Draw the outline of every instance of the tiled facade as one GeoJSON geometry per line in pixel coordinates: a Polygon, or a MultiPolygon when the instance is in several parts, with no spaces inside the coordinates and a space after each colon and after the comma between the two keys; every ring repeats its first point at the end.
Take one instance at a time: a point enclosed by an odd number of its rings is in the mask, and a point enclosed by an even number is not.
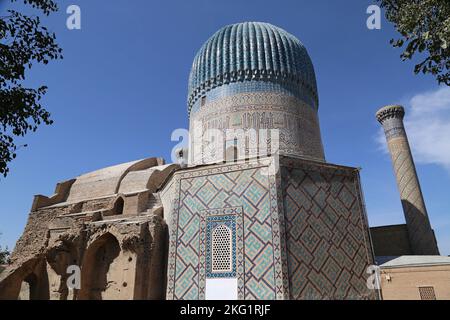
{"type": "Polygon", "coordinates": [[[283,198],[283,204],[285,215],[290,299],[376,299],[375,291],[367,289],[367,266],[374,264],[373,254],[370,239],[368,223],[364,208],[357,169],[352,168],[324,165],[294,159],[284,158],[281,164],[281,170],[283,198]]]}
{"type": "MultiPolygon", "coordinates": [[[[278,146],[280,154],[298,156],[323,161],[325,159],[319,124],[318,114],[313,108],[295,97],[280,93],[266,92],[247,92],[217,99],[211,102],[207,101],[205,105],[190,118],[191,144],[190,151],[190,164],[214,163],[222,160],[224,156],[222,139],[227,141],[227,132],[237,133],[244,132],[239,140],[246,143],[245,147],[247,154],[238,154],[239,159],[252,156],[252,148],[263,140],[259,136],[261,128],[270,137],[277,129],[278,138],[278,146]],[[211,140],[211,129],[215,129],[222,133],[222,137],[216,138],[213,146],[214,152],[207,153],[210,148],[207,142],[211,140]],[[256,142],[249,141],[252,135],[246,132],[253,129],[256,133],[256,142]]],[[[254,157],[261,152],[254,151],[254,157]]]]}
{"type": "Polygon", "coordinates": [[[167,299],[205,299],[205,282],[207,275],[207,259],[205,246],[207,237],[206,224],[208,219],[215,210],[232,212],[236,222],[236,276],[238,280],[238,299],[281,299],[286,297],[286,290],[283,286],[279,224],[279,216],[275,176],[266,175],[265,172],[272,160],[267,160],[241,164],[212,166],[205,169],[195,169],[175,174],[174,178],[178,188],[173,200],[172,210],[170,214],[171,223],[168,274],[167,299]]]}
{"type": "MultiPolygon", "coordinates": [[[[257,92],[281,94],[291,97],[294,97],[303,102],[308,106],[317,111],[315,107],[315,103],[309,94],[307,94],[306,90],[299,90],[298,84],[284,84],[267,81],[257,81],[254,80],[250,81],[246,81],[226,84],[214,88],[204,94],[207,104],[218,101],[217,100],[239,94],[257,92]]],[[[193,105],[191,111],[191,116],[195,113],[201,110],[201,100],[197,100],[193,105]]]]}
{"type": "Polygon", "coordinates": [[[318,96],[314,68],[306,49],[297,38],[285,31],[268,23],[252,22],[245,22],[224,27],[215,33],[200,49],[194,60],[189,79],[188,110],[190,118],[190,164],[195,165],[219,162],[226,158],[227,151],[234,140],[226,135],[231,131],[248,130],[257,130],[255,141],[241,141],[245,146],[240,148],[237,158],[242,159],[257,155],[264,156],[275,153],[279,149],[280,154],[303,157],[323,161],[325,160],[318,119],[318,96]],[[270,145],[271,152],[265,152],[266,141],[279,141],[278,146],[270,145]]]}
{"type": "Polygon", "coordinates": [[[228,217],[235,222],[235,250],[236,276],[238,280],[238,299],[376,299],[375,293],[366,288],[366,268],[374,262],[369,238],[367,220],[364,212],[359,185],[358,175],[355,169],[339,167],[290,158],[282,158],[281,169],[277,174],[269,174],[276,163],[273,158],[188,169],[175,174],[173,178],[177,190],[172,201],[169,257],[167,299],[205,299],[205,281],[211,275],[209,271],[208,224],[212,217],[228,217]]]}

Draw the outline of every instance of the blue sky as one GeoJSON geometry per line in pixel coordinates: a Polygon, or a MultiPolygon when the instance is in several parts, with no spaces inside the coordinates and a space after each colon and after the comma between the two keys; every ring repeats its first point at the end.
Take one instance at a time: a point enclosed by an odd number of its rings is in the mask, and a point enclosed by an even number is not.
{"type": "MultiPolygon", "coordinates": [[[[360,167],[370,226],[405,223],[389,157],[384,150],[379,125],[373,117],[378,108],[387,104],[402,103],[407,109],[406,120],[421,182],[431,221],[436,233],[441,253],[450,256],[450,198],[448,194],[450,179],[450,134],[450,88],[439,87],[431,76],[413,75],[413,63],[399,60],[400,51],[390,47],[389,40],[397,34],[383,18],[381,30],[369,30],[366,26],[366,9],[373,2],[368,0],[326,1],[201,0],[157,1],[139,0],[116,2],[100,0],[74,0],[70,2],[60,1],[60,11],[43,20],[56,33],[58,41],[64,50],[64,59],[43,67],[38,67],[28,74],[28,82],[32,85],[46,84],[50,90],[43,101],[55,122],[53,126],[46,126],[18,141],[29,146],[20,150],[8,177],[0,180],[0,244],[12,247],[24,228],[34,194],[52,195],[56,183],[99,168],[151,156],[162,156],[168,161],[174,142],[169,141],[173,129],[188,127],[186,108],[187,81],[193,57],[204,41],[223,25],[244,21],[266,21],[281,27],[298,37],[308,49],[316,70],[320,100],[319,113],[322,133],[327,160],[332,163],[360,167]],[[70,3],[81,7],[82,30],[66,29],[66,8],[70,3]]],[[[0,5],[1,12],[12,6],[7,1],[0,5]]]]}

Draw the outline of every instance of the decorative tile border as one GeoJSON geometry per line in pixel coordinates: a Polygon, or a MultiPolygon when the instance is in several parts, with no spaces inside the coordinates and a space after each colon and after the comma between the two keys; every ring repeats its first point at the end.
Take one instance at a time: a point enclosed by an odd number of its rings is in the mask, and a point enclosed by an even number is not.
{"type": "Polygon", "coordinates": [[[235,244],[234,269],[234,274],[222,275],[225,276],[236,277],[238,281],[238,299],[243,301],[244,297],[245,274],[244,273],[244,245],[243,241],[244,237],[243,231],[243,211],[242,207],[227,207],[225,208],[204,210],[200,212],[200,254],[199,275],[199,300],[205,300],[205,292],[206,278],[209,277],[207,273],[208,268],[207,263],[207,240],[206,242],[207,234],[207,220],[211,219],[214,220],[215,218],[219,221],[224,218],[227,218],[233,220],[235,227],[234,240],[235,244]]]}
{"type": "Polygon", "coordinates": [[[324,154],[317,112],[304,103],[293,97],[270,92],[254,92],[239,94],[224,98],[208,103],[198,112],[192,115],[190,121],[190,130],[196,133],[191,141],[192,150],[197,150],[190,156],[190,161],[195,164],[210,163],[223,159],[222,144],[219,148],[213,144],[205,148],[209,137],[210,129],[216,129],[223,133],[223,139],[230,129],[239,132],[255,128],[257,139],[259,139],[259,129],[277,129],[279,133],[279,147],[280,153],[324,160],[324,154]],[[205,146],[203,148],[193,146],[205,146]]]}
{"type": "Polygon", "coordinates": [[[206,230],[207,219],[205,214],[199,214],[200,210],[196,213],[192,210],[198,205],[203,208],[205,203],[226,195],[231,202],[241,199],[248,206],[253,203],[248,212],[242,209],[230,208],[215,209],[205,208],[210,215],[236,210],[242,214],[236,214],[236,276],[238,280],[238,299],[284,299],[286,292],[283,276],[282,267],[275,265],[281,263],[281,252],[279,224],[278,220],[280,215],[277,203],[277,196],[275,175],[264,176],[259,170],[263,169],[268,172],[267,166],[275,166],[272,157],[229,165],[215,165],[175,173],[173,180],[176,179],[178,193],[173,202],[171,215],[172,224],[169,253],[167,299],[204,299],[205,295],[206,267],[206,232],[196,232],[195,228],[191,228],[193,220],[198,221],[198,229],[206,230]],[[218,183],[220,179],[226,179],[221,182],[220,188],[226,188],[221,191],[210,195],[202,190],[202,184],[211,183],[218,183]],[[268,187],[259,196],[254,192],[263,186],[268,187]],[[186,205],[191,206],[190,213],[179,215],[183,212],[187,213],[186,205]],[[186,252],[197,257],[190,257],[187,262],[186,252]],[[245,177],[250,180],[239,180],[245,177]],[[251,250],[245,250],[246,245],[251,250]]]}

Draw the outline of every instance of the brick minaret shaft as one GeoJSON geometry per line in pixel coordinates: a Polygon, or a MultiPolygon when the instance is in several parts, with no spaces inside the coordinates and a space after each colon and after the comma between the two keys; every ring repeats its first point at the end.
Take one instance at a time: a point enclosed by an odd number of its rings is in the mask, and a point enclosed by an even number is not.
{"type": "Polygon", "coordinates": [[[419,182],[415,166],[403,122],[405,112],[403,106],[394,105],[381,108],[376,114],[376,118],[383,126],[392,160],[407,226],[409,236],[410,244],[413,254],[418,255],[439,255],[438,249],[434,233],[431,227],[419,182]]]}

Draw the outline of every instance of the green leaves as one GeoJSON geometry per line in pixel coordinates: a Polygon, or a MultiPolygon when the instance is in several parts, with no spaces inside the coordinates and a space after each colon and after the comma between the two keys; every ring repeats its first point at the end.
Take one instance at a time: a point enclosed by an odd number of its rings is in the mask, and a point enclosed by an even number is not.
{"type": "MultiPolygon", "coordinates": [[[[55,12],[58,10],[58,6],[54,0],[23,0],[24,3],[27,4],[31,5],[33,8],[41,10],[45,15],[49,15],[51,12],[55,12]]],[[[12,2],[16,2],[18,0],[11,0],[12,2]]]]}
{"type": "MultiPolygon", "coordinates": [[[[41,24],[40,16],[27,16],[10,9],[5,17],[0,17],[0,174],[6,177],[9,171],[8,163],[15,158],[18,147],[14,141],[14,137],[24,136],[30,131],[35,132],[41,123],[48,125],[54,123],[50,118],[50,113],[39,103],[47,91],[46,85],[38,88],[25,88],[22,84],[28,70],[36,63],[48,64],[50,60],[62,59],[62,51],[56,42],[56,36],[41,24]]],[[[59,9],[53,0],[22,0],[27,4],[41,11],[46,15],[59,9]]]]}
{"type": "Polygon", "coordinates": [[[421,53],[423,60],[416,64],[414,69],[414,73],[432,74],[437,80],[439,84],[443,84],[450,85],[450,48],[449,44],[450,38],[450,0],[377,0],[385,10],[387,20],[393,23],[402,38],[396,39],[392,39],[390,42],[393,47],[404,48],[400,56],[403,61],[413,59],[416,53],[421,53]]]}

